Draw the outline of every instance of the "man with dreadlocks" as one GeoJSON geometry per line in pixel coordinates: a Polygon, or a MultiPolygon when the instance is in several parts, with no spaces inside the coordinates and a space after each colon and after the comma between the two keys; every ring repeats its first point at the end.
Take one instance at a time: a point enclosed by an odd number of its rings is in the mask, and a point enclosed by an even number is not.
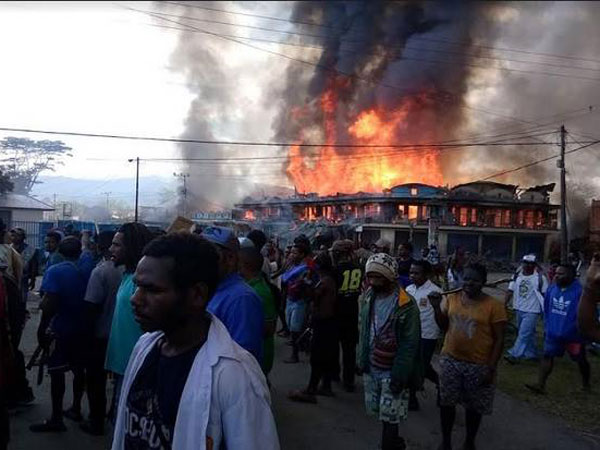
{"type": "Polygon", "coordinates": [[[112,260],[117,267],[124,266],[124,273],[117,294],[108,345],[105,368],[115,375],[115,384],[113,406],[117,405],[122,381],[131,353],[137,341],[143,332],[135,319],[130,301],[135,291],[134,274],[137,265],[142,256],[143,249],[152,239],[152,234],[142,223],[125,223],[115,235],[109,250],[112,256],[112,260]]]}

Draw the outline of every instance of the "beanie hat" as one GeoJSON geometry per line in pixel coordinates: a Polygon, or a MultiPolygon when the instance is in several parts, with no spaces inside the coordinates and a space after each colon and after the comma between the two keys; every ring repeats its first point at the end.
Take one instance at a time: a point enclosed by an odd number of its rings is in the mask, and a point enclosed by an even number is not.
{"type": "Polygon", "coordinates": [[[398,277],[398,265],[395,259],[389,255],[384,253],[378,253],[371,256],[368,260],[366,264],[366,273],[373,272],[378,273],[383,276],[387,279],[392,282],[396,281],[398,277]]]}

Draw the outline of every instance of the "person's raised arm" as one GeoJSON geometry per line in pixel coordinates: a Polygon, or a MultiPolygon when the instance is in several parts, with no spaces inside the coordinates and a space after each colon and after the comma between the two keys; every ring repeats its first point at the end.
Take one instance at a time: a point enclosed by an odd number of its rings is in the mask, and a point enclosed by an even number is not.
{"type": "Polygon", "coordinates": [[[441,293],[437,292],[433,292],[428,295],[428,298],[434,310],[435,319],[438,326],[442,331],[447,331],[449,322],[446,308],[442,305],[443,299],[441,293]]]}
{"type": "Polygon", "coordinates": [[[600,302],[600,254],[595,254],[588,269],[581,299],[579,304],[578,313],[578,326],[581,333],[588,338],[600,343],[600,324],[598,320],[597,304],[600,302]]]}

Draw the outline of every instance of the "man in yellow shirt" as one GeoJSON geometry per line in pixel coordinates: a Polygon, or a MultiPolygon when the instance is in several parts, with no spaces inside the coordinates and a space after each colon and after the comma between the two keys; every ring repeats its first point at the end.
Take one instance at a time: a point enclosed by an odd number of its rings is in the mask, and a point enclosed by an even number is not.
{"type": "Polygon", "coordinates": [[[494,383],[496,368],[502,353],[504,330],[507,320],[506,312],[503,303],[483,293],[482,289],[487,280],[487,272],[485,266],[478,264],[471,264],[464,271],[463,291],[448,296],[442,300],[440,293],[430,293],[429,298],[434,309],[436,321],[442,330],[446,330],[446,334],[440,360],[440,407],[443,441],[441,449],[448,450],[452,448],[451,443],[452,430],[455,418],[455,408],[457,404],[462,404],[466,411],[466,436],[463,448],[467,450],[475,450],[475,439],[483,414],[491,414],[495,389],[494,383]]]}

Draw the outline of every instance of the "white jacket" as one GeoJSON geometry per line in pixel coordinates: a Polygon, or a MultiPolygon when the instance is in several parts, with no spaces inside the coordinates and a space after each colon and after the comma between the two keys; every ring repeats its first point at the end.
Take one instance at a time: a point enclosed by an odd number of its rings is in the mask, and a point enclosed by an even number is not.
{"type": "MultiPolygon", "coordinates": [[[[279,450],[280,446],[275,423],[270,406],[270,396],[264,375],[254,357],[233,341],[222,322],[212,315],[207,339],[195,358],[183,391],[175,423],[172,450],[219,450],[224,440],[227,450],[279,450]]],[[[163,332],[145,333],[138,341],[131,356],[124,377],[113,441],[112,450],[123,450],[126,427],[126,402],[130,388],[144,360],[162,336],[163,332]]]]}

